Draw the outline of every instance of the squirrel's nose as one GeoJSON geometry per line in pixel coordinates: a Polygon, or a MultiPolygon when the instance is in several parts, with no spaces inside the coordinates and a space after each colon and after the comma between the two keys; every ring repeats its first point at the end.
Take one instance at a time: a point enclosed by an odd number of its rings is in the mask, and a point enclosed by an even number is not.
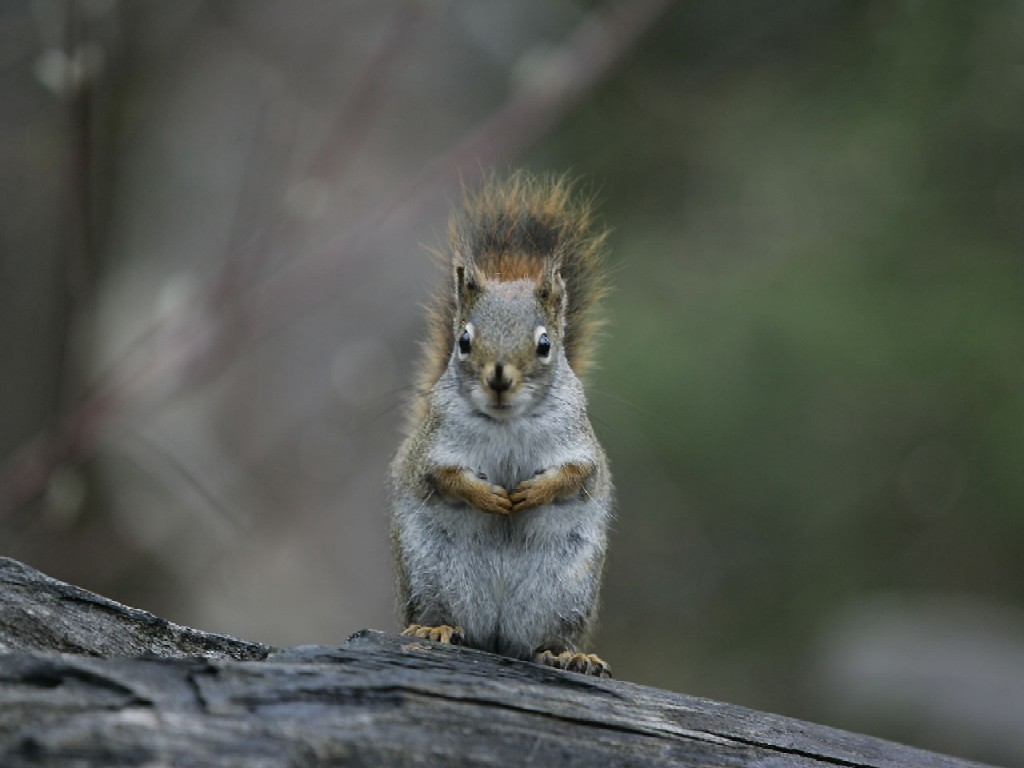
{"type": "Polygon", "coordinates": [[[511,379],[504,377],[504,367],[501,361],[495,363],[493,375],[487,382],[488,386],[497,393],[501,393],[510,389],[512,383],[511,379]]]}

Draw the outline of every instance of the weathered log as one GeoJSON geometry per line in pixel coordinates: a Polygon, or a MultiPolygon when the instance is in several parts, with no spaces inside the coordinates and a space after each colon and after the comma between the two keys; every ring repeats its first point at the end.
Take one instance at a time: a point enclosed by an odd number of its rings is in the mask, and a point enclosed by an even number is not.
{"type": "Polygon", "coordinates": [[[142,610],[131,608],[86,590],[49,577],[30,567],[10,558],[0,558],[0,653],[27,651],[66,653],[102,657],[122,656],[201,657],[212,659],[263,660],[273,649],[268,646],[180,626],[142,610]]]}
{"type": "Polygon", "coordinates": [[[964,768],[967,762],[852,733],[615,680],[596,679],[492,655],[379,632],[361,631],[337,647],[307,646],[276,652],[265,646],[184,628],[52,579],[14,561],[0,560],[0,733],[0,765],[317,765],[321,764],[491,766],[531,765],[840,766],[964,768]]]}

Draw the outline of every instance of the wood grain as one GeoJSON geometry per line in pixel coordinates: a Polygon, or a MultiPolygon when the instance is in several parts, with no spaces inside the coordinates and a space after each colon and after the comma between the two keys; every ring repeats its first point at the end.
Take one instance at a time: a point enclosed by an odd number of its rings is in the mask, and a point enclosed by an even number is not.
{"type": "Polygon", "coordinates": [[[193,765],[226,766],[328,765],[563,766],[842,766],[960,768],[975,764],[860,735],[622,681],[591,678],[476,651],[375,631],[361,631],[337,647],[312,646],[276,651],[262,645],[188,629],[49,578],[13,560],[0,560],[0,749],[0,765],[193,765]]]}

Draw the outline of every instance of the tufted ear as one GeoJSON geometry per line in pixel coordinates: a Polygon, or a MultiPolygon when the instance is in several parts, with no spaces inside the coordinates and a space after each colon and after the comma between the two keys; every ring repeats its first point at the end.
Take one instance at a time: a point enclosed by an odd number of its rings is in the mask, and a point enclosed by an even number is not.
{"type": "Polygon", "coordinates": [[[555,257],[547,261],[541,275],[536,291],[537,298],[545,312],[549,317],[549,321],[562,319],[566,309],[566,295],[565,284],[560,271],[561,261],[555,257]]]}
{"type": "Polygon", "coordinates": [[[479,275],[473,259],[462,254],[456,254],[453,261],[454,294],[456,298],[456,322],[461,324],[464,320],[466,315],[479,294],[480,288],[479,275]]]}

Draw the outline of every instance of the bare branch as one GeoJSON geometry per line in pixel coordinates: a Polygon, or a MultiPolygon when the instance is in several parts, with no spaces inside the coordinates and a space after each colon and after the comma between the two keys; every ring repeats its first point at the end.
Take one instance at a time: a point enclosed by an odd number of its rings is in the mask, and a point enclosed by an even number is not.
{"type": "MultiPolygon", "coordinates": [[[[60,463],[80,460],[92,447],[109,416],[137,400],[142,382],[172,371],[191,386],[215,373],[243,347],[286,328],[335,296],[342,272],[369,255],[374,235],[427,203],[440,180],[453,179],[468,166],[485,167],[515,156],[558,123],[635,45],[641,36],[671,4],[671,0],[633,0],[629,2],[610,2],[586,17],[561,47],[548,54],[543,64],[527,74],[518,89],[486,119],[426,167],[383,211],[351,232],[338,247],[329,248],[331,256],[293,258],[255,284],[237,280],[238,272],[230,267],[210,291],[206,304],[213,316],[226,320],[213,326],[188,321],[168,330],[160,317],[139,331],[123,352],[96,380],[53,438],[42,435],[26,444],[0,468],[0,520],[43,492],[49,475],[60,463]],[[156,355],[151,348],[157,339],[180,354],[172,359],[156,355]],[[227,301],[241,312],[222,312],[227,301]],[[345,253],[344,263],[336,254],[345,253]]],[[[394,69],[396,53],[406,48],[418,14],[412,3],[398,7],[387,32],[359,79],[348,104],[339,142],[327,142],[317,155],[332,183],[350,167],[351,157],[371,126],[377,86],[394,69]]],[[[231,249],[245,248],[236,236],[231,249]]],[[[229,253],[225,264],[234,262],[229,253]]]]}

